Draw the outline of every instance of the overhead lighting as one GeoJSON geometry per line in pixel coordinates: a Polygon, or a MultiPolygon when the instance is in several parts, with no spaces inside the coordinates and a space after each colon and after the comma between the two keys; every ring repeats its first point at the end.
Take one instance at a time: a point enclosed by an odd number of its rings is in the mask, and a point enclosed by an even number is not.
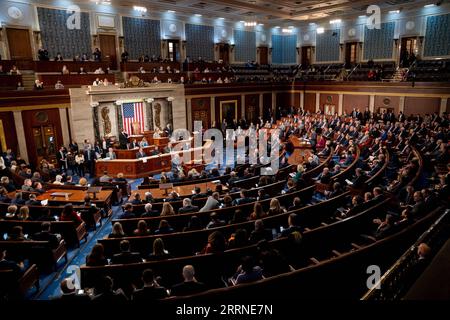
{"type": "Polygon", "coordinates": [[[295,26],[290,26],[287,28],[293,29],[294,27],[295,26]]]}
{"type": "Polygon", "coordinates": [[[147,12],[147,8],[146,7],[138,6],[133,6],[133,9],[136,11],[144,13],[147,12]]]}
{"type": "Polygon", "coordinates": [[[175,13],[177,11],[172,10],[168,10],[168,13],[175,13]]]}
{"type": "Polygon", "coordinates": [[[253,27],[257,25],[257,22],[255,21],[252,21],[248,22],[244,22],[244,26],[249,27],[253,27]]]}
{"type": "Polygon", "coordinates": [[[317,30],[317,34],[323,34],[324,32],[324,28],[322,27],[318,27],[320,28],[317,28],[316,32],[317,30]]]}
{"type": "Polygon", "coordinates": [[[203,15],[199,14],[195,14],[196,17],[201,17],[203,15]]]}
{"type": "Polygon", "coordinates": [[[366,18],[366,15],[361,15],[357,17],[361,19],[366,18]]]}
{"type": "Polygon", "coordinates": [[[312,26],[316,25],[316,23],[312,22],[310,22],[309,25],[312,26]]]}
{"type": "Polygon", "coordinates": [[[335,20],[330,20],[329,23],[332,24],[338,24],[342,22],[342,20],[340,19],[333,19],[335,20]]]}
{"type": "Polygon", "coordinates": [[[434,4],[427,4],[423,6],[426,8],[433,7],[437,5],[433,3],[434,4]]]}
{"type": "Polygon", "coordinates": [[[257,24],[260,26],[264,26],[264,24],[262,23],[257,24]]]}
{"type": "Polygon", "coordinates": [[[282,31],[284,33],[293,33],[293,30],[288,28],[283,28],[282,31]]]}
{"type": "Polygon", "coordinates": [[[400,10],[392,10],[388,12],[391,14],[399,14],[400,12],[400,10]]]}
{"type": "Polygon", "coordinates": [[[279,29],[281,27],[279,26],[275,26],[276,29],[279,29]]]}
{"type": "Polygon", "coordinates": [[[220,17],[217,19],[224,20],[226,18],[220,17]]]}
{"type": "Polygon", "coordinates": [[[245,21],[240,21],[240,23],[245,23],[245,21]]]}
{"type": "Polygon", "coordinates": [[[111,0],[92,0],[90,1],[95,2],[96,5],[111,5],[111,1],[110,3],[111,0]]]}

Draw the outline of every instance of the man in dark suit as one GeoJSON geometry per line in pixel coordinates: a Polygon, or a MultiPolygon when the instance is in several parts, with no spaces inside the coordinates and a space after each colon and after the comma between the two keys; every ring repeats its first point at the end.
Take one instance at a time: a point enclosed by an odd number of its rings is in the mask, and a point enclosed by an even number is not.
{"type": "Polygon", "coordinates": [[[28,206],[41,206],[41,202],[37,200],[36,199],[36,195],[34,194],[30,194],[29,196],[29,200],[28,200],[24,203],[28,206]]]}
{"type": "Polygon", "coordinates": [[[140,148],[139,149],[138,153],[136,153],[136,159],[138,159],[143,158],[147,156],[143,150],[144,149],[140,148]]]}
{"type": "Polygon", "coordinates": [[[147,269],[143,271],[142,278],[143,283],[144,281],[144,288],[133,291],[132,299],[135,301],[144,301],[148,302],[156,300],[165,298],[168,296],[167,292],[165,288],[160,286],[155,280],[153,271],[151,269],[147,269]]]}
{"type": "Polygon", "coordinates": [[[126,264],[142,262],[142,258],[141,258],[139,253],[135,252],[130,252],[130,244],[128,240],[122,240],[120,243],[120,249],[121,253],[113,255],[112,260],[111,259],[112,264],[126,264]]]}
{"type": "Polygon", "coordinates": [[[301,232],[301,228],[297,225],[297,214],[293,213],[291,213],[288,218],[288,228],[285,229],[281,232],[280,237],[286,237],[290,235],[291,233],[296,232],[301,232]]]}
{"type": "Polygon", "coordinates": [[[95,152],[92,148],[88,147],[84,153],[84,155],[86,167],[87,172],[91,175],[93,175],[95,170],[94,168],[95,160],[95,152]]]}
{"type": "Polygon", "coordinates": [[[187,198],[183,199],[183,207],[179,208],[178,213],[180,214],[194,212],[198,212],[199,208],[200,207],[194,206],[192,204],[191,199],[187,198]]]}
{"type": "Polygon", "coordinates": [[[206,290],[206,286],[202,283],[197,281],[195,278],[195,268],[191,265],[187,265],[183,268],[183,272],[182,272],[184,280],[183,282],[173,286],[171,292],[171,296],[184,296],[193,294],[201,292],[206,290]]]}
{"type": "Polygon", "coordinates": [[[23,272],[24,271],[20,268],[18,264],[12,261],[6,260],[6,250],[0,250],[0,270],[12,270],[13,272],[13,277],[17,280],[19,279],[23,272]]]}
{"type": "Polygon", "coordinates": [[[135,218],[136,216],[133,212],[133,205],[131,203],[127,203],[124,208],[125,210],[123,214],[119,215],[119,219],[124,219],[135,218]]]}
{"type": "Polygon", "coordinates": [[[59,241],[58,237],[57,235],[50,232],[51,227],[51,223],[49,222],[43,222],[41,225],[41,231],[34,234],[33,234],[31,238],[36,241],[47,241],[49,242],[51,247],[54,248],[58,247],[59,241]]]}
{"type": "Polygon", "coordinates": [[[356,177],[350,182],[352,182],[351,186],[354,188],[359,189],[363,187],[368,178],[361,168],[357,168],[355,171],[356,177]]]}
{"type": "Polygon", "coordinates": [[[89,296],[83,293],[84,294],[78,294],[74,285],[74,280],[71,278],[67,278],[62,280],[60,284],[60,288],[62,293],[62,295],[55,299],[55,301],[66,302],[79,302],[81,303],[86,302],[90,302],[91,300],[89,296]]]}
{"type": "Polygon", "coordinates": [[[113,148],[109,148],[107,153],[106,154],[106,158],[110,158],[108,159],[113,160],[117,158],[115,153],[113,152],[113,148]]]}
{"type": "Polygon", "coordinates": [[[207,196],[206,194],[202,193],[200,187],[195,187],[194,189],[194,193],[191,197],[192,200],[203,198],[206,198],[207,196]]]}
{"type": "Polygon", "coordinates": [[[124,128],[122,130],[119,135],[119,140],[120,148],[123,149],[127,149],[128,139],[128,135],[124,128]]]}
{"type": "Polygon", "coordinates": [[[64,147],[61,147],[57,154],[56,155],[58,163],[62,171],[65,171],[67,168],[67,161],[65,149],[64,147]]]}
{"type": "Polygon", "coordinates": [[[233,205],[240,205],[252,202],[256,201],[255,200],[255,198],[251,197],[248,196],[248,191],[244,189],[242,189],[240,193],[240,198],[233,200],[233,205]]]}

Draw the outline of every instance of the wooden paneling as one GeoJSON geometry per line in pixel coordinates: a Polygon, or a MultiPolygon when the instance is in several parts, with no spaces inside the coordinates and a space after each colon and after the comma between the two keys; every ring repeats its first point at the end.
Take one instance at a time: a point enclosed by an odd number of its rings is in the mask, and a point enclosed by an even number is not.
{"type": "Polygon", "coordinates": [[[80,61],[36,61],[34,70],[37,72],[61,72],[64,65],[66,65],[67,69],[71,72],[77,73],[82,66],[85,72],[92,72],[101,67],[104,71],[110,66],[109,62],[80,61]]]}
{"type": "Polygon", "coordinates": [[[446,112],[449,113],[450,113],[450,98],[447,99],[447,103],[446,112]]]}
{"type": "Polygon", "coordinates": [[[116,40],[116,36],[114,35],[110,35],[100,34],[99,37],[100,45],[100,49],[102,53],[102,58],[108,61],[110,61],[112,71],[117,69],[117,61],[116,40]]]}
{"type": "Polygon", "coordinates": [[[384,96],[375,96],[375,100],[374,111],[378,113],[380,108],[385,108],[389,109],[389,108],[393,109],[394,113],[397,114],[399,110],[399,107],[400,97],[396,96],[387,96],[382,95],[384,96]]]}
{"type": "Polygon", "coordinates": [[[316,94],[314,93],[305,93],[304,102],[304,110],[307,111],[312,112],[316,112],[315,108],[316,102],[316,94]]]}
{"type": "Polygon", "coordinates": [[[22,111],[22,116],[24,128],[24,133],[27,143],[27,150],[30,163],[37,165],[37,157],[38,159],[33,133],[33,127],[38,127],[48,125],[53,125],[55,129],[55,137],[56,139],[55,146],[58,150],[63,143],[63,139],[60,118],[59,109],[48,109],[44,110],[36,110],[22,111]]]}
{"type": "Polygon", "coordinates": [[[328,104],[330,109],[332,105],[334,108],[335,112],[338,112],[339,95],[337,94],[330,94],[326,93],[324,94],[320,94],[320,98],[319,103],[320,109],[322,112],[325,111],[324,106],[328,104]]]}
{"type": "Polygon", "coordinates": [[[415,114],[419,113],[420,114],[439,112],[440,108],[441,98],[430,98],[410,97],[406,97],[405,102],[404,111],[405,115],[415,114]]]}
{"type": "Polygon", "coordinates": [[[356,95],[344,94],[343,99],[343,112],[346,111],[344,112],[350,113],[353,109],[354,108],[358,108],[363,112],[369,105],[369,95],[356,95]]]}
{"type": "MultiPolygon", "coordinates": [[[[18,148],[17,133],[16,132],[15,123],[14,119],[13,112],[0,112],[0,120],[2,121],[6,144],[6,148],[10,148],[15,154],[17,154],[18,148]]],[[[6,150],[1,150],[4,151],[6,150]]]]}
{"type": "Polygon", "coordinates": [[[202,121],[203,129],[207,129],[211,127],[211,115],[210,104],[211,100],[209,96],[204,98],[196,98],[191,100],[191,104],[192,124],[192,128],[194,128],[194,121],[202,121]]]}
{"type": "Polygon", "coordinates": [[[264,65],[268,64],[268,47],[258,47],[259,63],[259,64],[264,65]]]}
{"type": "Polygon", "coordinates": [[[72,86],[73,87],[78,87],[82,85],[92,85],[94,81],[98,78],[103,81],[106,77],[111,84],[115,84],[115,78],[114,74],[84,74],[80,75],[76,74],[65,75],[57,74],[41,74],[37,76],[43,82],[46,89],[54,88],[55,83],[60,80],[64,86],[68,87],[72,86]]]}
{"type": "Polygon", "coordinates": [[[46,105],[63,104],[70,104],[70,98],[68,89],[60,90],[53,90],[52,88],[48,88],[48,89],[36,91],[37,90],[11,91],[0,91],[0,108],[3,110],[13,109],[17,107],[22,107],[20,108],[29,107],[46,105]]]}
{"type": "Polygon", "coordinates": [[[131,62],[120,63],[120,65],[121,71],[126,72],[135,72],[139,70],[141,66],[142,67],[148,72],[149,72],[154,68],[159,69],[161,65],[165,70],[168,65],[172,69],[176,69],[181,70],[181,66],[179,62],[141,62],[133,61],[131,62]]]}
{"type": "Polygon", "coordinates": [[[245,117],[248,122],[251,122],[256,124],[259,116],[260,116],[259,111],[259,94],[252,94],[248,95],[245,95],[245,117]]]}
{"type": "Polygon", "coordinates": [[[23,84],[21,75],[0,75],[0,90],[12,90],[16,89],[19,82],[23,84]]]}
{"type": "Polygon", "coordinates": [[[8,40],[8,44],[10,53],[11,60],[32,60],[33,58],[31,45],[30,38],[30,34],[28,29],[23,29],[7,28],[6,31],[8,40]]]}
{"type": "Polygon", "coordinates": [[[237,103],[236,113],[237,115],[236,119],[238,122],[241,118],[241,98],[240,94],[235,96],[220,96],[215,98],[215,119],[217,123],[221,123],[220,115],[221,113],[221,101],[236,101],[237,103]]]}

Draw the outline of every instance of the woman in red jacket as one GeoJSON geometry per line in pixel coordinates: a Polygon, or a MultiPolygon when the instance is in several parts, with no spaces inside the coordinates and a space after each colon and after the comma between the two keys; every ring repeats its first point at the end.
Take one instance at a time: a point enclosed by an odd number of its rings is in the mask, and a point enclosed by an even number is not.
{"type": "Polygon", "coordinates": [[[82,219],[80,217],[73,209],[73,205],[70,203],[69,203],[65,205],[63,211],[61,215],[61,221],[72,221],[77,225],[81,224],[82,223],[82,219]]]}

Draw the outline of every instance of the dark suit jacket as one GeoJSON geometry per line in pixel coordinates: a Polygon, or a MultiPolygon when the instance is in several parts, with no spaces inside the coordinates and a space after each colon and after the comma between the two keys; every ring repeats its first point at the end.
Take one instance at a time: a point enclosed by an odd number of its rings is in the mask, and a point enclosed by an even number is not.
{"type": "Polygon", "coordinates": [[[190,205],[191,206],[183,207],[179,208],[178,213],[182,214],[183,213],[197,212],[199,209],[199,207],[190,205]]]}
{"type": "Polygon", "coordinates": [[[142,260],[139,253],[133,252],[121,252],[123,253],[116,254],[112,257],[112,261],[111,259],[112,264],[126,264],[142,262],[142,260]]]}
{"type": "Polygon", "coordinates": [[[168,296],[167,291],[162,287],[153,286],[149,287],[145,287],[141,289],[134,291],[132,299],[136,301],[149,301],[156,300],[164,298],[168,296]]]}
{"type": "Polygon", "coordinates": [[[203,283],[199,282],[184,282],[173,286],[171,291],[171,295],[176,296],[182,296],[189,295],[201,292],[205,290],[206,290],[206,286],[203,283]]]}
{"type": "Polygon", "coordinates": [[[41,231],[43,232],[39,232],[32,235],[32,239],[38,241],[48,241],[53,249],[57,247],[59,242],[57,237],[56,235],[49,232],[47,232],[41,231]]]}

